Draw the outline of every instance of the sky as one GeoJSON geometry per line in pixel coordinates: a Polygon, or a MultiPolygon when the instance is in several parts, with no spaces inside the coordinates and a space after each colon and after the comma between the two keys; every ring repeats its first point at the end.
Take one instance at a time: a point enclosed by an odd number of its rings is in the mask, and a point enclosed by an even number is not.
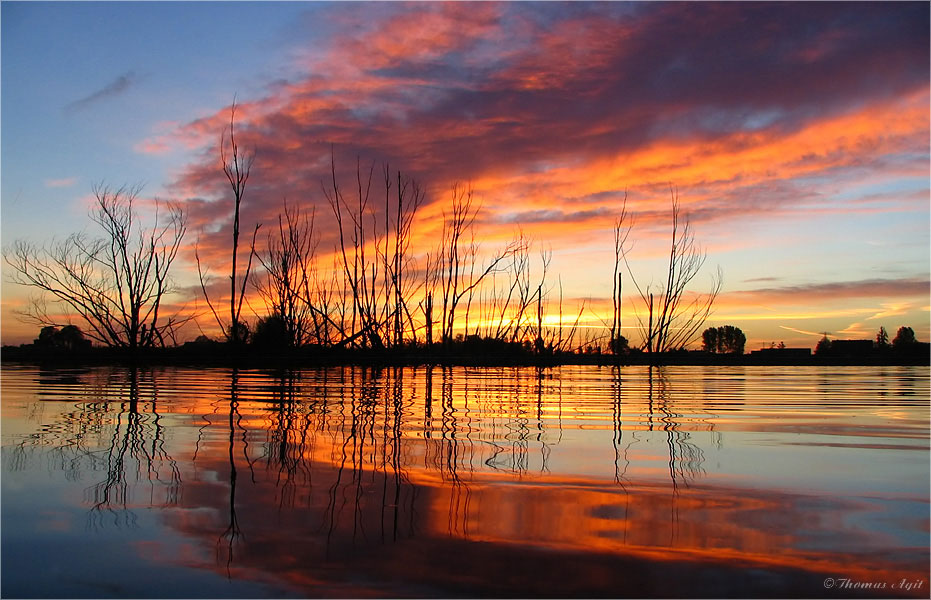
{"type": "MultiPolygon", "coordinates": [[[[672,188],[707,258],[691,289],[705,292],[718,265],[725,280],[708,325],[736,325],[746,333],[748,350],[779,342],[811,348],[825,331],[835,338],[872,338],[880,327],[912,326],[921,341],[931,338],[929,208],[929,7],[927,3],[541,3],[3,2],[0,79],[0,232],[4,249],[20,238],[40,243],[92,228],[87,216],[94,184],[143,184],[143,197],[177,201],[188,214],[188,234],[174,273],[177,305],[203,307],[192,256],[195,241],[213,272],[223,272],[231,219],[229,190],[219,166],[218,144],[235,98],[237,135],[257,155],[243,207],[243,223],[275,224],[283,201],[317,211],[321,253],[333,251],[334,235],[320,181],[329,177],[331,152],[344,185],[354,184],[356,165],[389,165],[416,179],[426,191],[411,246],[418,256],[432,250],[453,184],[470,185],[482,208],[474,230],[484,252],[492,252],[522,231],[538,251],[552,251],[550,284],[561,286],[566,305],[586,304],[585,322],[594,326],[610,315],[613,261],[613,226],[625,196],[633,224],[627,281],[660,284],[665,276],[672,188]]],[[[9,282],[9,267],[2,267],[2,343],[29,342],[38,328],[17,318],[32,292],[9,282]]],[[[635,341],[640,299],[629,282],[625,296],[625,335],[635,341]]],[[[209,318],[184,336],[211,333],[209,318]]]]}

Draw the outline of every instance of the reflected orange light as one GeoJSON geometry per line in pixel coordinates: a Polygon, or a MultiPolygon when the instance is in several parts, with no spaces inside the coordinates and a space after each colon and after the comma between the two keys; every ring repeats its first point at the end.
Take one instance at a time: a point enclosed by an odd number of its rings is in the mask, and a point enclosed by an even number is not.
{"type": "MultiPolygon", "coordinates": [[[[443,585],[472,585],[494,555],[510,562],[530,555],[534,567],[520,573],[522,589],[541,591],[540,569],[577,568],[595,578],[562,582],[587,590],[617,590],[640,572],[678,574],[686,581],[691,568],[732,587],[739,571],[769,570],[773,581],[796,590],[840,573],[852,579],[919,578],[925,573],[927,549],[906,547],[897,555],[862,555],[901,543],[857,519],[878,509],[873,497],[786,492],[733,473],[727,484],[705,483],[681,453],[687,437],[668,437],[681,454],[665,456],[666,444],[595,448],[583,440],[628,438],[651,423],[662,436],[701,431],[765,431],[775,435],[815,433],[814,443],[842,441],[852,432],[851,415],[869,417],[844,396],[844,415],[828,406],[833,398],[817,394],[826,385],[815,371],[804,371],[781,403],[799,402],[797,411],[774,410],[764,400],[731,419],[715,415],[716,405],[751,403],[773,389],[773,377],[751,369],[703,371],[705,378],[679,378],[640,368],[622,371],[621,380],[599,369],[385,369],[346,367],[303,372],[304,377],[272,376],[259,371],[142,371],[131,388],[118,371],[94,370],[66,390],[70,397],[48,431],[47,444],[67,444],[93,430],[97,438],[81,442],[107,449],[151,447],[162,453],[136,486],[145,489],[125,506],[105,505],[110,511],[162,505],[161,519],[189,541],[191,548],[169,554],[156,544],[141,548],[146,556],[245,578],[286,579],[302,589],[330,589],[348,575],[328,570],[333,561],[387,581],[419,581],[422,576],[443,585]],[[558,446],[565,435],[569,447],[558,455],[564,467],[551,473],[536,460],[558,446]],[[590,464],[614,460],[615,480],[584,473],[590,464]],[[178,468],[178,494],[171,495],[167,467],[178,468]],[[409,558],[445,555],[456,559],[422,562],[409,558]],[[823,400],[813,407],[803,399],[815,395],[823,400]],[[152,437],[171,424],[171,436],[152,437]],[[629,470],[617,461],[639,462],[629,470]]],[[[876,436],[878,448],[928,448],[920,428],[857,418],[862,449],[876,436]],[[907,440],[901,444],[883,443],[882,438],[907,440]]],[[[22,420],[23,402],[4,402],[4,419],[22,420]]],[[[905,528],[927,528],[927,520],[900,514],[893,518],[905,528]]],[[[906,492],[882,491],[884,499],[927,502],[906,492]]],[[[4,394],[21,392],[5,377],[4,394]]]]}

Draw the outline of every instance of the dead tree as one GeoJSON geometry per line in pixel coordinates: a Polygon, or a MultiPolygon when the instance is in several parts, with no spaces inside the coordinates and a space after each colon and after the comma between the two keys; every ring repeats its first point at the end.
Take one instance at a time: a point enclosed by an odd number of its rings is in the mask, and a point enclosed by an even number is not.
{"type": "Polygon", "coordinates": [[[461,301],[483,283],[490,274],[498,271],[502,262],[520,248],[520,241],[513,241],[499,253],[493,256],[476,272],[475,268],[478,258],[478,247],[471,236],[472,229],[480,207],[473,204],[473,193],[471,188],[458,183],[452,188],[450,213],[444,212],[444,224],[441,245],[437,252],[437,262],[438,280],[442,302],[441,341],[447,346],[452,340],[457,318],[457,309],[461,301]],[[465,234],[470,233],[470,244],[464,247],[465,234]]]}
{"type": "Polygon", "coordinates": [[[199,253],[195,247],[195,255],[201,287],[208,305],[215,319],[229,342],[237,345],[246,341],[248,328],[240,318],[243,303],[255,253],[255,241],[260,226],[257,222],[254,228],[246,268],[241,278],[238,275],[238,267],[241,206],[247,184],[255,158],[255,151],[242,150],[235,136],[235,119],[236,105],[235,100],[230,109],[230,126],[221,136],[219,148],[221,168],[232,190],[234,202],[230,275],[229,320],[226,324],[211,301],[207,290],[206,281],[208,277],[206,269],[202,268],[199,253]]]}
{"type": "MultiPolygon", "coordinates": [[[[413,221],[417,210],[425,199],[424,191],[416,181],[410,178],[402,178],[402,173],[397,171],[397,201],[394,222],[394,246],[390,272],[390,281],[393,294],[393,306],[390,315],[393,319],[392,333],[394,346],[399,346],[404,342],[406,327],[409,329],[416,343],[416,330],[411,312],[406,299],[416,292],[419,287],[416,280],[405,278],[404,273],[413,265],[408,255],[412,234],[413,221]]],[[[389,235],[386,230],[386,240],[389,235]]]]}
{"type": "Polygon", "coordinates": [[[424,317],[424,324],[425,344],[427,348],[431,348],[434,342],[433,333],[435,324],[434,305],[435,291],[439,281],[440,272],[438,266],[439,260],[430,253],[427,253],[425,264],[423,283],[424,296],[419,305],[424,317]]]}
{"type": "Polygon", "coordinates": [[[389,165],[385,164],[383,168],[385,198],[382,243],[375,245],[382,272],[380,297],[382,302],[379,317],[385,331],[384,342],[388,345],[399,346],[403,344],[408,333],[416,344],[417,330],[407,299],[418,292],[421,287],[419,280],[404,276],[416,266],[408,252],[410,245],[414,218],[425,197],[424,191],[416,180],[404,176],[398,170],[393,178],[389,165]]]}
{"type": "Polygon", "coordinates": [[[314,230],[315,212],[303,214],[299,208],[290,208],[285,201],[283,212],[279,214],[277,235],[269,233],[264,252],[258,254],[258,259],[265,271],[264,280],[256,284],[257,289],[271,310],[272,316],[280,319],[284,328],[289,346],[298,347],[306,343],[314,332],[320,338],[321,318],[310,301],[314,280],[315,254],[317,243],[314,230]]]}
{"type": "Polygon", "coordinates": [[[493,273],[491,289],[483,304],[487,314],[485,321],[487,322],[486,337],[506,341],[515,341],[520,335],[520,329],[524,314],[528,306],[529,277],[530,261],[529,252],[530,244],[523,236],[523,232],[518,233],[519,244],[510,257],[510,263],[504,270],[507,278],[505,287],[499,290],[497,284],[497,273],[493,273]]]}
{"type": "Polygon", "coordinates": [[[567,350],[575,337],[585,309],[585,302],[582,303],[574,320],[570,323],[565,317],[561,277],[557,283],[559,292],[556,309],[557,320],[555,325],[547,324],[552,320],[546,316],[554,311],[550,297],[552,289],[547,280],[552,260],[552,250],[540,249],[539,279],[535,279],[530,253],[531,242],[520,233],[517,237],[509,266],[505,272],[507,276],[507,284],[500,289],[493,285],[485,302],[486,335],[499,340],[529,345],[538,353],[550,354],[567,350]]]}
{"type": "Polygon", "coordinates": [[[696,338],[704,323],[710,314],[713,304],[722,286],[723,278],[720,267],[713,277],[710,291],[705,294],[695,294],[687,292],[687,287],[702,269],[706,256],[695,240],[688,218],[681,216],[677,190],[671,189],[672,204],[671,237],[665,284],[654,293],[651,285],[642,288],[634,278],[625,254],[625,262],[647,312],[647,323],[639,316],[644,350],[650,353],[660,353],[683,348],[696,338]]]}
{"type": "Polygon", "coordinates": [[[368,177],[364,177],[359,160],[356,169],[357,195],[355,205],[351,207],[343,194],[336,172],[335,157],[331,151],[331,176],[330,187],[322,186],[324,194],[331,208],[336,224],[338,239],[337,253],[341,259],[341,269],[344,286],[343,295],[351,295],[352,301],[348,334],[338,344],[343,345],[366,346],[376,348],[384,348],[384,339],[380,331],[383,324],[379,318],[377,285],[379,273],[377,260],[369,261],[365,255],[369,242],[375,247],[376,259],[379,252],[380,240],[374,215],[369,204],[374,164],[369,170],[368,177]],[[370,219],[373,239],[369,240],[368,223],[370,219]]]}
{"type": "Polygon", "coordinates": [[[330,182],[321,186],[336,224],[337,244],[335,250],[346,309],[343,314],[348,317],[342,328],[345,334],[336,344],[375,348],[397,347],[409,340],[416,343],[418,326],[410,302],[421,290],[424,285],[419,277],[410,276],[418,268],[410,252],[415,215],[425,198],[425,192],[416,181],[398,171],[392,173],[388,165],[383,166],[384,196],[383,214],[378,214],[377,202],[372,191],[374,164],[364,170],[357,158],[355,198],[344,192],[337,174],[335,153],[331,152],[330,182]]]}
{"type": "Polygon", "coordinates": [[[614,264],[612,282],[612,291],[613,313],[610,327],[609,348],[617,355],[623,349],[619,338],[622,337],[623,282],[622,275],[622,266],[626,260],[627,242],[632,226],[627,211],[627,193],[625,193],[620,212],[615,221],[613,232],[614,236],[614,264]]]}
{"type": "Polygon", "coordinates": [[[94,189],[96,205],[89,217],[102,229],[103,237],[93,239],[84,233],[73,234],[61,242],[40,247],[25,241],[17,241],[10,252],[4,252],[4,259],[13,270],[11,281],[36,289],[41,293],[22,315],[26,320],[40,325],[60,327],[69,324],[72,315],[76,315],[88,325],[84,334],[102,345],[132,349],[164,345],[166,336],[173,336],[174,329],[189,318],[171,317],[165,319],[161,313],[164,297],[172,291],[169,272],[178,252],[186,228],[183,211],[178,205],[156,202],[151,228],[145,228],[137,209],[138,186],[114,189],[98,184],[94,189]],[[47,304],[49,300],[65,309],[68,314],[56,316],[49,313],[47,304]]]}
{"type": "MultiPolygon", "coordinates": [[[[586,308],[584,299],[579,305],[579,310],[569,329],[568,335],[564,333],[563,302],[563,289],[561,277],[560,276],[558,285],[559,289],[558,314],[558,324],[556,332],[548,343],[553,352],[564,352],[575,346],[574,343],[579,330],[579,325],[584,314],[586,308]]],[[[581,343],[576,347],[581,352],[582,345],[581,343]]]]}

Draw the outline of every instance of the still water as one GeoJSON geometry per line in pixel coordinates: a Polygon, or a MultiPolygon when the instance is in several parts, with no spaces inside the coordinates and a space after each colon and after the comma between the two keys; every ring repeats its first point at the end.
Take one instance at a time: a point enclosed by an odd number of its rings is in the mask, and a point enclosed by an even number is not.
{"type": "Polygon", "coordinates": [[[387,368],[347,367],[280,372],[159,368],[134,371],[120,368],[58,369],[4,365],[2,377],[2,596],[7,597],[536,597],[929,596],[929,367],[731,367],[387,368]]]}

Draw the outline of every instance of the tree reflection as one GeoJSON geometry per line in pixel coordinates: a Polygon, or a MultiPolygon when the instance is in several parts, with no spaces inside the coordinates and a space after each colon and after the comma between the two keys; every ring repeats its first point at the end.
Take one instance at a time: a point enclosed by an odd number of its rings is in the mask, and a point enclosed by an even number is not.
{"type": "Polygon", "coordinates": [[[242,430],[243,454],[251,469],[252,465],[247,453],[248,433],[241,423],[242,418],[239,412],[238,390],[239,386],[239,372],[234,367],[230,376],[228,424],[229,435],[228,440],[229,480],[229,522],[227,527],[219,536],[217,540],[217,560],[220,560],[222,542],[226,541],[226,564],[228,576],[233,561],[234,547],[244,536],[238,520],[236,509],[236,494],[238,475],[235,455],[237,426],[242,430]]]}
{"type": "MultiPolygon", "coordinates": [[[[413,535],[415,522],[414,507],[416,492],[407,475],[403,441],[405,410],[403,369],[396,368],[347,367],[339,370],[337,410],[332,416],[322,411],[318,430],[327,432],[333,461],[331,481],[327,489],[320,530],[325,531],[327,556],[336,540],[348,533],[350,544],[373,542],[370,536],[377,530],[380,542],[395,541],[402,535],[402,509],[410,513],[408,535],[413,535]],[[346,518],[347,507],[351,512],[351,526],[346,518]],[[332,418],[337,422],[332,426],[327,423],[332,418]]],[[[331,476],[331,469],[323,468],[323,477],[331,476]]]]}
{"type": "MultiPolygon", "coordinates": [[[[801,564],[810,572],[821,558],[809,548],[835,532],[837,514],[860,514],[862,506],[817,503],[810,495],[698,483],[706,473],[721,419],[710,413],[732,389],[736,400],[752,397],[753,385],[713,370],[700,380],[675,368],[545,369],[380,368],[349,366],[291,371],[93,371],[36,400],[29,396],[15,418],[36,420],[24,434],[7,433],[3,467],[27,470],[32,459],[82,483],[94,528],[113,521],[123,528],[137,523],[154,553],[183,539],[183,553],[166,557],[172,562],[238,578],[291,583],[311,597],[343,594],[359,581],[415,586],[359,589],[359,596],[429,595],[432,591],[482,590],[491,596],[522,589],[533,595],[573,591],[558,575],[568,568],[595,591],[622,589],[628,575],[643,575],[643,586],[664,578],[662,569],[672,563],[801,564]],[[137,508],[146,503],[181,507],[146,520],[137,508]],[[503,580],[511,587],[456,587],[503,580]],[[775,563],[768,562],[773,547],[785,550],[775,563]],[[647,575],[640,564],[656,566],[647,575]],[[162,526],[178,532],[163,536],[162,526]]],[[[860,532],[842,532],[845,546],[866,539],[860,532]]],[[[892,371],[889,385],[912,385],[895,379],[906,375],[892,371]]],[[[810,375],[803,383],[819,392],[810,375]]]]}
{"type": "MultiPolygon", "coordinates": [[[[548,461],[552,449],[546,440],[545,433],[543,408],[544,400],[544,369],[538,366],[536,369],[536,430],[537,428],[536,441],[540,444],[541,460],[540,470],[542,474],[549,472],[548,461]]],[[[561,409],[561,384],[558,389],[559,405],[561,409]]]]}
{"type": "MultiPolygon", "coordinates": [[[[107,512],[112,515],[114,524],[136,525],[136,516],[130,508],[132,484],[147,480],[153,493],[157,483],[165,489],[165,505],[178,505],[180,498],[182,479],[178,464],[168,453],[165,447],[164,432],[158,411],[158,393],[155,379],[151,372],[130,368],[125,374],[123,381],[118,383],[119,411],[116,415],[109,444],[103,452],[103,461],[106,478],[89,489],[92,495],[91,524],[95,527],[99,522],[97,515],[107,512]],[[140,383],[144,383],[147,393],[141,397],[140,383]]],[[[101,410],[102,414],[109,414],[108,403],[90,405],[101,410]]],[[[150,504],[155,500],[150,495],[150,504]]]]}
{"type": "Polygon", "coordinates": [[[618,364],[612,367],[612,381],[611,386],[613,434],[612,441],[614,452],[614,481],[623,487],[627,480],[627,471],[631,465],[628,456],[630,447],[638,441],[635,429],[631,428],[630,433],[632,439],[625,446],[623,439],[624,434],[623,411],[624,398],[623,391],[622,369],[618,364]],[[621,466],[622,460],[624,464],[621,466]]]}
{"type": "Polygon", "coordinates": [[[676,411],[677,403],[670,392],[668,379],[661,367],[648,367],[647,376],[647,429],[652,432],[657,427],[666,434],[668,474],[675,491],[680,483],[688,487],[690,481],[703,475],[704,451],[692,441],[690,432],[682,427],[682,423],[685,419],[682,413],[676,411]],[[658,425],[653,422],[659,412],[658,425]]]}
{"type": "MultiPolygon", "coordinates": [[[[182,477],[178,463],[167,450],[165,442],[166,431],[161,421],[157,378],[152,370],[131,368],[90,371],[64,371],[60,373],[40,369],[37,379],[41,394],[48,400],[56,400],[66,388],[69,398],[76,394],[85,400],[73,404],[73,410],[59,411],[50,422],[44,422],[40,430],[26,435],[14,446],[8,468],[14,470],[27,470],[32,450],[46,448],[43,454],[51,460],[49,467],[63,472],[69,481],[82,481],[85,471],[104,474],[103,479],[84,489],[85,502],[89,505],[87,528],[97,529],[107,522],[103,515],[110,515],[113,525],[134,527],[138,520],[133,510],[138,484],[149,483],[148,505],[177,506],[181,501],[182,477]],[[160,503],[156,498],[156,489],[164,493],[160,503]]],[[[41,411],[42,403],[33,403],[33,410],[41,411]]]]}
{"type": "MultiPolygon", "coordinates": [[[[402,485],[407,479],[403,468],[402,445],[402,428],[404,416],[404,398],[403,369],[396,366],[393,370],[393,381],[390,408],[388,402],[384,402],[385,412],[385,423],[391,422],[390,433],[388,427],[384,427],[383,446],[386,450],[390,447],[390,458],[383,452],[382,463],[382,470],[387,475],[383,477],[381,516],[381,541],[385,542],[385,532],[386,510],[391,507],[391,540],[397,542],[400,513],[400,508],[402,485]],[[389,478],[387,474],[389,463],[391,471],[392,495],[389,501],[389,478]]],[[[413,518],[413,510],[410,517],[413,518]]]]}
{"type": "MultiPolygon", "coordinates": [[[[440,450],[441,460],[436,463],[444,480],[452,485],[449,501],[448,535],[462,535],[468,538],[468,517],[471,498],[471,490],[467,480],[461,477],[459,471],[460,464],[461,442],[457,437],[458,424],[454,400],[454,378],[450,367],[443,367],[441,390],[442,408],[440,450]]],[[[464,403],[468,402],[469,389],[465,387],[463,395],[464,403]]],[[[471,461],[472,454],[469,453],[469,465],[468,472],[472,472],[471,461]]]]}
{"type": "MultiPolygon", "coordinates": [[[[525,474],[531,472],[531,446],[539,444],[539,471],[546,474],[554,440],[547,429],[548,403],[559,401],[560,385],[545,369],[502,371],[501,376],[472,380],[449,367],[393,368],[350,366],[311,372],[280,371],[274,374],[272,382],[244,392],[235,371],[230,377],[228,413],[225,426],[207,413],[194,456],[202,455],[209,429],[227,429],[225,455],[229,471],[229,519],[218,539],[218,560],[225,558],[229,570],[235,548],[245,540],[244,530],[267,529],[268,515],[242,514],[239,495],[244,492],[251,507],[257,496],[270,497],[264,486],[273,484],[280,520],[285,510],[315,524],[327,557],[375,542],[390,543],[416,534],[437,498],[444,499],[447,535],[469,538],[475,497],[473,482],[477,463],[510,473],[525,474]],[[242,462],[251,456],[245,447],[258,426],[264,437],[259,459],[267,476],[261,481],[242,479],[242,462]],[[422,456],[422,473],[437,474],[441,485],[413,483],[409,474],[422,456]]],[[[218,402],[213,413],[224,410],[218,402]]]]}
{"type": "Polygon", "coordinates": [[[654,405],[659,412],[659,427],[666,435],[667,457],[667,467],[672,489],[672,500],[670,506],[670,544],[678,537],[680,485],[689,487],[691,481],[703,475],[704,452],[700,447],[692,442],[690,431],[682,429],[683,414],[675,410],[676,404],[669,389],[669,382],[662,368],[649,366],[647,371],[648,383],[648,405],[649,411],[648,422],[649,432],[654,430],[654,405]]]}
{"type": "Polygon", "coordinates": [[[479,440],[492,448],[490,456],[483,461],[485,465],[497,471],[521,476],[530,472],[532,459],[531,443],[535,441],[540,444],[540,473],[548,473],[548,461],[552,449],[546,426],[548,419],[544,417],[544,404],[549,402],[548,396],[552,394],[557,400],[557,444],[561,435],[561,380],[554,379],[546,368],[537,368],[530,372],[524,369],[513,369],[504,377],[512,387],[503,393],[492,388],[477,391],[476,395],[485,401],[480,412],[482,416],[479,432],[479,440]]]}

